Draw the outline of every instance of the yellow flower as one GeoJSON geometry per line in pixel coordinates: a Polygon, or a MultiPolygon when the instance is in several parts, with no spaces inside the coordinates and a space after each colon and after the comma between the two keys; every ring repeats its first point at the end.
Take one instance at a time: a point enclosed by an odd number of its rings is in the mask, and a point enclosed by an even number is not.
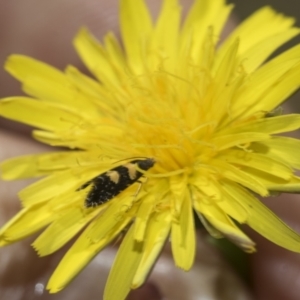
{"type": "Polygon", "coordinates": [[[127,229],[107,282],[104,299],[124,299],[130,290],[137,288],[143,284],[166,240],[170,237],[175,265],[188,271],[193,264],[195,253],[195,241],[194,210],[210,233],[216,237],[227,237],[248,252],[255,251],[255,244],[236,225],[245,223],[273,242],[291,251],[300,252],[300,236],[281,221],[257,199],[256,194],[266,198],[272,191],[285,192],[300,192],[300,178],[293,174],[295,169],[300,169],[299,140],[276,135],[300,128],[300,115],[276,115],[272,111],[300,86],[300,46],[296,46],[265,63],[274,50],[299,33],[299,29],[293,27],[294,20],[283,16],[266,7],[259,10],[244,22],[218,47],[219,37],[232,7],[223,0],[196,0],[181,27],[181,10],[177,0],[164,0],[157,22],[153,23],[148,10],[143,1],[121,0],[121,32],[125,50],[110,32],[100,44],[85,28],[75,38],[75,49],[96,79],[90,78],[71,66],[62,72],[34,59],[14,54],[6,61],[5,69],[22,82],[23,90],[31,97],[14,97],[1,100],[0,115],[37,127],[32,133],[36,139],[49,145],[67,147],[73,150],[30,155],[12,159],[2,163],[2,175],[5,180],[45,176],[19,193],[24,209],[3,227],[0,233],[0,246],[10,244],[48,226],[32,245],[40,255],[45,256],[59,249],[80,231],[84,230],[62,260],[48,283],[48,288],[53,294],[64,288],[86,265],[92,258],[123,231],[127,229]],[[81,188],[94,177],[129,163],[134,172],[143,172],[143,185],[136,181],[103,204],[92,207],[85,207],[86,197],[95,182],[86,188],[81,188]],[[154,166],[145,171],[132,161],[154,159],[154,166]]]}

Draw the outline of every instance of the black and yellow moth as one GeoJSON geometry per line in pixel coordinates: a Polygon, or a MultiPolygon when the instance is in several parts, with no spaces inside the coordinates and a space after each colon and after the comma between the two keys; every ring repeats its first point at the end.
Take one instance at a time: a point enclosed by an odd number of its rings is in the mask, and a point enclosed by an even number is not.
{"type": "Polygon", "coordinates": [[[107,202],[111,200],[120,193],[127,188],[139,180],[143,175],[137,168],[146,171],[151,168],[155,164],[155,160],[151,158],[141,160],[139,159],[130,161],[123,165],[118,166],[107,171],[95,177],[87,182],[81,186],[78,190],[84,189],[91,185],[93,185],[89,191],[85,200],[85,207],[93,207],[98,206],[107,202]]]}

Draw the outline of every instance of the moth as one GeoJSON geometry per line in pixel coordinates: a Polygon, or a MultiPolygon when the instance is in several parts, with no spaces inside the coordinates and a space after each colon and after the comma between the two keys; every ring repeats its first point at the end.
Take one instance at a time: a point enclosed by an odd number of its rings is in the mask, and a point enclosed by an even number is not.
{"type": "Polygon", "coordinates": [[[85,202],[85,207],[95,207],[105,203],[111,200],[120,193],[127,188],[136,182],[140,182],[139,179],[144,175],[136,168],[146,171],[155,165],[155,161],[153,158],[148,158],[144,159],[138,159],[130,161],[123,165],[118,166],[107,171],[95,177],[87,182],[81,186],[78,190],[86,189],[88,186],[92,186],[87,195],[85,202]]]}

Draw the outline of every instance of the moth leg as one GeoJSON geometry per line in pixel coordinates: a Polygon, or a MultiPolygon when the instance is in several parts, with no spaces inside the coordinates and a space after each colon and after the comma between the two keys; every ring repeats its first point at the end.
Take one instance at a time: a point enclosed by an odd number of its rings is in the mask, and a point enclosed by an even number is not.
{"type": "Polygon", "coordinates": [[[139,193],[143,184],[142,182],[138,181],[136,181],[140,184],[139,185],[134,195],[132,196],[136,197],[139,193]]]}
{"type": "Polygon", "coordinates": [[[132,196],[135,198],[136,198],[140,191],[144,183],[146,183],[147,179],[147,178],[144,177],[144,181],[139,180],[135,181],[140,184],[139,185],[134,195],[132,196]]]}

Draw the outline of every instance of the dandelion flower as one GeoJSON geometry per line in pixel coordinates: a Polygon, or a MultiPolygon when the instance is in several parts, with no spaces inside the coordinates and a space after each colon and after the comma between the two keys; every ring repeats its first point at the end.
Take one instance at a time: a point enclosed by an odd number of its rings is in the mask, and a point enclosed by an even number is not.
{"type": "MultiPolygon", "coordinates": [[[[269,7],[262,8],[247,19],[219,46],[219,37],[232,7],[223,0],[195,0],[185,21],[181,24],[181,10],[177,0],[164,0],[157,21],[153,21],[144,1],[120,0],[120,25],[124,50],[112,33],[107,34],[101,44],[84,27],[74,40],[75,48],[94,78],[84,75],[71,65],[62,72],[34,59],[20,55],[10,55],[5,66],[6,70],[21,82],[27,97],[14,97],[3,99],[0,104],[0,114],[4,117],[31,125],[36,128],[32,133],[37,140],[52,146],[66,147],[72,150],[22,156],[2,162],[2,177],[7,180],[34,177],[44,177],[19,193],[23,209],[3,227],[0,233],[0,246],[8,245],[45,228],[32,245],[40,256],[49,255],[60,248],[79,232],[82,232],[57,267],[48,284],[51,294],[60,291],[80,272],[95,255],[126,230],[126,234],[119,249],[109,276],[103,299],[124,299],[130,290],[140,287],[145,281],[165,242],[169,237],[176,266],[187,271],[193,264],[195,253],[195,237],[194,210],[213,237],[226,237],[248,252],[255,252],[255,244],[237,225],[246,224],[274,243],[292,251],[300,252],[300,237],[259,201],[256,196],[266,197],[272,192],[300,192],[300,178],[293,173],[300,167],[300,157],[295,155],[300,147],[300,140],[277,135],[298,129],[300,125],[300,114],[276,115],[273,110],[298,89],[300,82],[300,46],[296,46],[265,62],[276,49],[299,33],[299,29],[293,26],[294,20],[277,13],[269,7]],[[102,203],[84,205],[92,190],[98,188],[95,177],[108,176],[111,181],[123,180],[118,171],[122,165],[135,175],[139,172],[141,184],[136,179],[102,203]],[[150,168],[141,168],[140,161],[152,161],[150,168]]],[[[103,186],[97,196],[108,191],[103,186]]]]}

